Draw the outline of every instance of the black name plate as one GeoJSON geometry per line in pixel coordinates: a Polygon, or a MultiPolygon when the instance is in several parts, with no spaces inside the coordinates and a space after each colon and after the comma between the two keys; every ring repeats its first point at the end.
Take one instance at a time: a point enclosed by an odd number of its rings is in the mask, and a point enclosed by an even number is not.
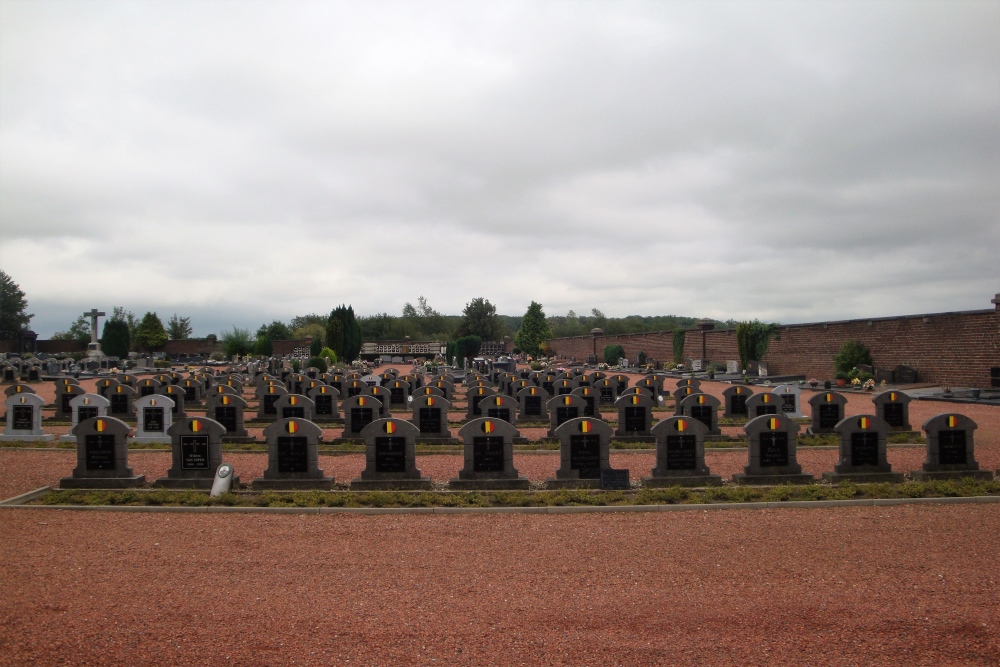
{"type": "Polygon", "coordinates": [[[629,469],[615,469],[605,468],[600,471],[600,488],[608,490],[630,490],[629,469]]]}
{"type": "Polygon", "coordinates": [[[111,435],[91,434],[93,435],[86,435],[84,443],[85,449],[85,466],[87,470],[113,470],[116,468],[115,461],[115,436],[111,435]]]}
{"type": "Polygon", "coordinates": [[[818,414],[819,420],[819,427],[825,429],[831,429],[835,427],[838,422],[842,420],[842,414],[840,405],[834,404],[823,404],[819,406],[818,414]]]}
{"type": "Polygon", "coordinates": [[[78,423],[82,423],[84,421],[88,419],[95,418],[98,416],[98,407],[91,407],[77,407],[78,423]]]}
{"type": "Polygon", "coordinates": [[[673,435],[666,438],[666,466],[667,470],[692,470],[696,469],[697,455],[697,441],[696,436],[690,435],[673,435]]]}
{"type": "Polygon", "coordinates": [[[299,436],[277,437],[278,473],[297,473],[308,472],[308,443],[307,438],[299,436]]]}
{"type": "Polygon", "coordinates": [[[774,432],[770,433],[761,433],[760,438],[760,465],[763,467],[781,467],[789,465],[788,440],[788,434],[784,432],[774,432]]]}
{"type": "Polygon", "coordinates": [[[422,434],[439,434],[441,431],[441,412],[440,408],[425,408],[418,409],[418,423],[419,429],[422,434]]]}
{"type": "Polygon", "coordinates": [[[319,394],[314,397],[315,405],[315,411],[316,415],[322,415],[324,416],[333,414],[333,397],[328,394],[319,394]]]}
{"type": "Polygon", "coordinates": [[[164,430],[164,408],[158,407],[143,407],[143,430],[147,432],[157,432],[162,433],[164,430]]]}
{"type": "Polygon", "coordinates": [[[402,437],[376,437],[375,442],[375,468],[377,473],[402,473],[406,471],[406,457],[405,452],[406,440],[402,437]]]}
{"type": "Polygon", "coordinates": [[[866,465],[875,466],[879,465],[878,448],[878,433],[851,433],[851,466],[864,466],[866,465]]]}
{"type": "Polygon", "coordinates": [[[943,465],[967,465],[967,453],[966,432],[963,430],[943,430],[938,432],[939,456],[939,463],[943,465]]]}
{"type": "Polygon", "coordinates": [[[473,437],[473,472],[502,472],[504,468],[504,441],[502,437],[491,436],[473,437]]]}
{"type": "Polygon", "coordinates": [[[181,436],[181,468],[185,470],[209,470],[209,440],[208,436],[181,436]]]}
{"type": "Polygon", "coordinates": [[[512,421],[509,408],[491,408],[487,410],[487,417],[496,419],[510,423],[512,423],[512,421]]]}
{"type": "Polygon", "coordinates": [[[903,403],[899,402],[888,402],[883,405],[883,417],[887,424],[894,428],[899,428],[904,426],[905,422],[905,407],[903,403]]]}
{"type": "Polygon", "coordinates": [[[600,477],[600,437],[596,435],[571,435],[570,440],[570,468],[579,471],[580,479],[594,479],[600,477]]]}
{"type": "Polygon", "coordinates": [[[626,432],[645,432],[647,429],[647,421],[646,416],[647,408],[643,407],[628,407],[624,408],[625,426],[626,432]]]}
{"type": "Polygon", "coordinates": [[[13,406],[12,415],[12,421],[11,426],[12,430],[32,430],[34,426],[34,411],[33,406],[27,405],[13,406]]]}
{"type": "Polygon", "coordinates": [[[523,396],[524,406],[524,416],[540,416],[542,413],[542,404],[540,396],[523,396]]]}
{"type": "Polygon", "coordinates": [[[111,394],[110,401],[110,409],[112,414],[127,415],[130,413],[129,396],[124,394],[116,394],[111,394]]]}
{"type": "Polygon", "coordinates": [[[224,426],[227,430],[227,433],[234,433],[237,429],[237,416],[236,407],[232,406],[216,406],[214,414],[214,419],[224,426]]]}
{"type": "Polygon", "coordinates": [[[556,421],[557,425],[561,424],[571,419],[576,419],[579,415],[579,408],[575,406],[570,406],[568,407],[562,407],[556,408],[556,421]]]}

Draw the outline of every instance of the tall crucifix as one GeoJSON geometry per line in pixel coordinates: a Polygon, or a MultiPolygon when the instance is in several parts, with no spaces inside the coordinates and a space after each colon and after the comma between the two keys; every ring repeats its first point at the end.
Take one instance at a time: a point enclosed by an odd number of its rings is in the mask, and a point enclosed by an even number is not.
{"type": "Polygon", "coordinates": [[[105,312],[100,312],[95,308],[90,311],[82,314],[85,316],[90,316],[91,320],[91,345],[94,345],[98,343],[98,317],[107,315],[105,312]]]}

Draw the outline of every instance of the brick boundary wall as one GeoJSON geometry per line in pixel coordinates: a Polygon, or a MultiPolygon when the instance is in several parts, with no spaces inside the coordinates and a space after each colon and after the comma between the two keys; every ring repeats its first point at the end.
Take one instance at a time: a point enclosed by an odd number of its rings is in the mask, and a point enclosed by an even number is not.
{"type": "MultiPolygon", "coordinates": [[[[771,375],[804,375],[809,378],[832,379],[834,374],[833,359],[844,342],[856,339],[869,347],[875,367],[892,369],[901,364],[917,369],[920,381],[949,386],[990,388],[990,369],[1000,365],[1000,294],[994,309],[787,325],[781,325],[764,358],[771,375]]],[[[640,350],[653,360],[673,361],[672,331],[611,336],[605,335],[596,337],[597,356],[601,357],[605,345],[621,344],[628,358],[635,359],[640,350]]],[[[735,330],[710,330],[704,333],[708,360],[721,362],[738,359],[735,330]]],[[[562,358],[576,357],[580,362],[595,351],[595,338],[587,336],[553,339],[550,344],[555,354],[562,358]]],[[[688,328],[685,335],[684,358],[702,358],[702,330],[688,328]]]]}

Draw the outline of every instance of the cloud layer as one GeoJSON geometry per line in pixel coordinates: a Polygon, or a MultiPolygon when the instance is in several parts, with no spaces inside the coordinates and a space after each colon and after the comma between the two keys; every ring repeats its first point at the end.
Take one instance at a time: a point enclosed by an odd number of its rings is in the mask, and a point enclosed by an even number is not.
{"type": "Polygon", "coordinates": [[[0,264],[27,292],[35,330],[47,336],[93,306],[191,315],[196,335],[352,304],[360,314],[395,313],[422,293],[441,312],[458,313],[471,298],[486,296],[504,313],[521,314],[534,299],[551,315],[599,308],[609,315],[669,314],[792,322],[990,307],[989,300],[1000,288],[1000,51],[995,45],[1000,3],[719,3],[2,2],[0,14],[0,264]]]}

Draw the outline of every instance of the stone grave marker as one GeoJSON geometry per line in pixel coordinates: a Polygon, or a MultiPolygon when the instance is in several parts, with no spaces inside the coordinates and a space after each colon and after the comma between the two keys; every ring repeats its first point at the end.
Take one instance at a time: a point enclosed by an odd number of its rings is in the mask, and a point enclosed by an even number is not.
{"type": "Polygon", "coordinates": [[[860,483],[887,482],[903,482],[902,473],[893,473],[886,457],[889,426],[881,419],[873,415],[861,415],[844,418],[835,428],[840,437],[839,462],[835,466],[834,472],[823,472],[823,478],[833,483],[848,481],[860,483]]]}
{"type": "Polygon", "coordinates": [[[72,419],[72,410],[70,406],[70,401],[76,396],[84,395],[86,392],[82,387],[77,384],[64,384],[60,382],[55,385],[55,396],[54,403],[56,407],[56,411],[53,418],[54,421],[66,421],[72,419]]]}
{"type": "Polygon", "coordinates": [[[562,378],[557,380],[553,383],[553,387],[555,395],[564,395],[571,394],[575,388],[576,389],[579,384],[578,379],[562,378]]]}
{"type": "Polygon", "coordinates": [[[442,390],[434,386],[428,385],[419,388],[413,395],[415,400],[417,397],[428,396],[434,396],[442,398],[446,398],[445,394],[442,390]]]}
{"type": "Polygon", "coordinates": [[[486,417],[507,422],[511,424],[515,422],[518,406],[518,402],[514,399],[504,394],[497,393],[488,397],[479,404],[481,413],[486,417]]]}
{"type": "Polygon", "coordinates": [[[206,393],[209,399],[213,396],[218,395],[240,396],[242,392],[239,392],[233,387],[223,383],[216,383],[206,393]]]}
{"type": "Polygon", "coordinates": [[[179,381],[178,385],[183,391],[185,395],[185,404],[188,406],[197,405],[202,402],[204,393],[204,386],[203,382],[193,378],[190,378],[179,381]]]}
{"type": "Polygon", "coordinates": [[[55,435],[42,433],[42,408],[45,404],[45,400],[35,393],[20,392],[5,398],[6,426],[0,437],[0,441],[51,441],[55,439],[55,435]]]}
{"type": "Polygon", "coordinates": [[[136,433],[131,440],[138,443],[147,443],[168,444],[172,442],[168,432],[173,423],[173,401],[164,395],[156,394],[151,394],[135,400],[134,404],[137,422],[136,433]]]}
{"type": "Polygon", "coordinates": [[[9,397],[13,395],[25,393],[30,394],[35,394],[36,392],[34,388],[27,384],[21,383],[15,383],[4,390],[5,397],[9,397]]]}
{"type": "Polygon", "coordinates": [[[812,433],[835,433],[837,424],[844,418],[844,411],[847,400],[842,394],[832,391],[818,392],[809,400],[812,410],[812,433]]]}
{"type": "Polygon", "coordinates": [[[697,387],[690,385],[684,385],[682,386],[678,386],[672,394],[675,402],[675,416],[681,416],[681,409],[680,404],[687,397],[701,393],[697,387]]]}
{"type": "Polygon", "coordinates": [[[136,388],[139,398],[151,395],[157,393],[157,389],[162,385],[158,380],[151,378],[144,378],[138,381],[136,388]]]}
{"type": "Polygon", "coordinates": [[[324,384],[320,384],[310,389],[307,395],[314,403],[315,407],[313,421],[319,423],[339,421],[341,418],[338,406],[339,393],[334,387],[324,384]]]}
{"type": "Polygon", "coordinates": [[[16,382],[18,374],[17,370],[11,364],[5,364],[2,369],[2,381],[5,383],[11,383],[16,382]]]}
{"type": "Polygon", "coordinates": [[[740,362],[737,360],[726,360],[726,375],[739,375],[741,371],[740,362]]]}
{"type": "Polygon", "coordinates": [[[363,394],[368,387],[368,385],[359,379],[345,379],[344,386],[341,396],[345,395],[349,398],[363,394]]]}
{"type": "Polygon", "coordinates": [[[890,430],[907,432],[913,430],[909,421],[909,405],[911,398],[903,392],[895,391],[884,391],[874,396],[872,400],[875,406],[876,415],[886,422],[890,430]]]}
{"type": "Polygon", "coordinates": [[[96,384],[96,393],[101,396],[107,398],[109,397],[109,393],[113,392],[114,388],[122,384],[115,378],[104,378],[98,380],[96,384]]]}
{"type": "MultiPolygon", "coordinates": [[[[224,437],[228,439],[245,439],[249,437],[244,424],[247,401],[240,396],[228,393],[212,391],[206,401],[206,416],[222,425],[226,430],[224,437]]],[[[219,386],[213,386],[213,391],[219,386]]]]}
{"type": "Polygon", "coordinates": [[[300,373],[292,373],[286,377],[284,383],[286,388],[290,394],[302,394],[303,390],[303,383],[309,379],[306,376],[300,373]]]}
{"type": "Polygon", "coordinates": [[[409,408],[408,402],[410,397],[410,390],[411,386],[409,382],[393,379],[383,386],[388,390],[390,407],[409,408]]]}
{"type": "MultiPolygon", "coordinates": [[[[127,438],[130,432],[130,427],[122,421],[112,417],[101,416],[84,419],[77,424],[75,430],[75,439],[77,443],[77,467],[73,470],[72,477],[60,479],[60,489],[83,488],[115,489],[137,487],[145,482],[145,476],[136,476],[128,465],[127,456],[127,438]]],[[[107,400],[97,395],[85,395],[73,400],[80,400],[91,396],[95,399],[107,400]]]]}
{"type": "Polygon", "coordinates": [[[805,416],[801,410],[801,396],[802,390],[798,385],[782,384],[772,388],[772,393],[781,400],[780,407],[781,413],[788,417],[797,418],[805,416]]]}
{"type": "Polygon", "coordinates": [[[342,406],[345,425],[343,438],[358,438],[365,426],[380,418],[381,402],[371,396],[359,395],[348,398],[342,402],[342,406]]]}
{"type": "Polygon", "coordinates": [[[655,403],[663,394],[663,385],[664,377],[655,375],[642,378],[636,382],[635,387],[640,387],[650,392],[651,395],[655,403]]]}
{"type": "Polygon", "coordinates": [[[470,420],[478,417],[483,416],[479,406],[481,401],[489,396],[495,395],[496,391],[489,387],[482,386],[478,387],[470,387],[467,391],[466,395],[467,401],[467,406],[466,419],[470,420]]]}
{"type": "Polygon", "coordinates": [[[257,421],[274,421],[280,418],[280,414],[276,407],[277,401],[283,397],[288,395],[288,390],[280,384],[270,384],[260,388],[261,392],[259,397],[257,421]]]}
{"type": "Polygon", "coordinates": [[[629,386],[630,378],[624,374],[616,374],[606,378],[617,384],[616,394],[619,396],[623,394],[629,386]]]}
{"type": "Polygon", "coordinates": [[[451,406],[450,402],[440,396],[422,395],[414,398],[412,402],[412,412],[411,423],[418,427],[420,440],[429,439],[439,440],[453,438],[448,426],[448,411],[451,406]]]}
{"type": "Polygon", "coordinates": [[[642,484],[649,487],[690,486],[717,486],[722,484],[721,476],[711,473],[704,460],[704,442],[709,430],[701,421],[685,416],[674,416],[657,423],[651,430],[656,442],[656,466],[652,469],[650,477],[642,477],[642,484]]]}
{"type": "Polygon", "coordinates": [[[545,390],[537,386],[530,386],[518,391],[517,398],[519,407],[518,416],[518,421],[549,421],[549,415],[547,407],[547,403],[549,396],[545,390]]]}
{"type": "Polygon", "coordinates": [[[707,435],[722,435],[717,420],[718,412],[721,402],[714,396],[702,393],[697,393],[683,399],[679,404],[680,416],[688,416],[705,424],[709,430],[707,435]]]}
{"type": "Polygon", "coordinates": [[[269,425],[263,430],[268,446],[268,466],[262,477],[254,480],[252,485],[256,489],[289,490],[300,489],[331,489],[334,481],[332,477],[326,477],[322,469],[318,468],[318,442],[322,435],[322,429],[313,422],[297,418],[283,418],[269,425]]]}
{"type": "Polygon", "coordinates": [[[507,384],[505,393],[509,396],[516,398],[518,392],[526,387],[533,386],[533,383],[525,379],[515,379],[507,384]]]}
{"type": "Polygon", "coordinates": [[[593,386],[599,398],[599,404],[604,405],[614,405],[618,398],[618,383],[608,378],[593,380],[593,386]]]}
{"type": "Polygon", "coordinates": [[[636,388],[639,392],[622,395],[616,403],[618,413],[617,428],[614,432],[616,436],[634,438],[651,438],[652,418],[652,409],[656,404],[654,399],[643,388],[636,388]]]}
{"type": "Polygon", "coordinates": [[[58,439],[63,442],[78,442],[75,432],[76,427],[83,421],[98,417],[106,417],[110,403],[106,398],[96,394],[83,394],[70,399],[71,419],[71,426],[68,434],[62,436],[58,439]]]}
{"type": "Polygon", "coordinates": [[[469,422],[460,429],[459,435],[464,445],[464,466],[457,476],[449,481],[449,487],[458,490],[494,489],[509,490],[525,490],[529,488],[529,480],[525,477],[520,476],[513,464],[513,440],[519,436],[518,430],[507,421],[484,417],[469,422]]]}
{"type": "Polygon", "coordinates": [[[129,386],[135,390],[138,379],[135,375],[126,373],[119,373],[116,377],[120,384],[129,386]]]}
{"type": "Polygon", "coordinates": [[[318,379],[322,371],[319,368],[311,366],[305,369],[304,375],[311,379],[318,379]]]}
{"type": "Polygon", "coordinates": [[[125,420],[130,420],[134,418],[134,408],[133,403],[136,396],[136,391],[131,387],[125,384],[117,384],[105,397],[110,401],[109,412],[110,416],[125,420]]]}
{"type": "Polygon", "coordinates": [[[573,390],[572,395],[578,396],[584,400],[584,406],[581,416],[596,418],[601,418],[600,412],[599,397],[596,390],[592,387],[588,386],[579,386],[573,390]]]}
{"type": "Polygon", "coordinates": [[[172,410],[173,414],[173,420],[176,421],[187,417],[185,405],[185,393],[183,389],[176,385],[166,384],[162,384],[157,391],[157,395],[164,395],[171,399],[174,405],[172,410]]]}
{"type": "MultiPolygon", "coordinates": [[[[222,463],[222,437],[227,432],[223,425],[211,419],[200,417],[189,417],[172,424],[167,431],[171,438],[172,454],[172,466],[168,469],[166,477],[158,478],[153,484],[166,488],[212,489],[216,471],[222,463]]],[[[234,478],[233,483],[238,482],[238,478],[234,478]]]]}
{"type": "Polygon", "coordinates": [[[454,401],[455,386],[452,382],[444,380],[434,380],[429,386],[435,387],[441,390],[444,394],[444,398],[450,401],[454,401]]]}
{"type": "Polygon", "coordinates": [[[315,408],[313,401],[304,395],[294,394],[286,394],[277,399],[274,404],[277,415],[277,419],[283,419],[294,418],[306,420],[312,422],[315,408]]]}
{"type": "Polygon", "coordinates": [[[780,402],[777,396],[769,392],[754,394],[746,399],[747,418],[750,420],[759,416],[780,414],[780,402]]]}
{"type": "Polygon", "coordinates": [[[381,386],[368,386],[362,391],[362,395],[370,396],[374,398],[378,401],[380,406],[379,411],[379,418],[388,418],[391,416],[389,402],[390,398],[388,389],[381,386]]]}
{"type": "Polygon", "coordinates": [[[724,412],[723,416],[727,418],[748,417],[747,400],[754,394],[751,388],[745,386],[737,385],[730,387],[723,391],[724,403],[724,412]]]}
{"type": "Polygon", "coordinates": [[[749,438],[748,456],[749,460],[744,472],[733,476],[733,481],[738,484],[757,485],[799,484],[813,482],[814,478],[810,475],[803,473],[796,457],[796,441],[799,425],[788,417],[779,414],[756,417],[748,422],[744,429],[749,438]]]}
{"type": "Polygon", "coordinates": [[[974,456],[974,432],[978,425],[971,419],[964,415],[952,413],[938,414],[926,422],[923,426],[927,441],[926,458],[921,470],[911,471],[911,477],[916,481],[969,478],[987,480],[992,479],[993,473],[989,470],[981,470],[974,456]]]}
{"type": "MultiPolygon", "coordinates": [[[[602,470],[611,469],[609,461],[609,448],[612,431],[611,426],[601,420],[589,418],[576,418],[565,422],[556,429],[555,434],[560,440],[560,466],[556,472],[556,477],[547,479],[546,484],[550,489],[579,487],[586,488],[600,488],[602,470]]],[[[567,397],[555,397],[551,400],[561,400],[567,397]]]]}
{"type": "Polygon", "coordinates": [[[423,477],[415,462],[415,443],[420,430],[409,422],[397,419],[380,419],[365,426],[361,433],[366,445],[366,467],[362,470],[360,478],[353,479],[350,486],[351,490],[425,490],[431,488],[431,480],[427,477],[423,477]]]}
{"type": "Polygon", "coordinates": [[[582,397],[569,394],[570,395],[555,396],[547,401],[546,405],[550,418],[550,428],[548,432],[548,437],[556,437],[555,432],[560,425],[568,421],[581,417],[586,404],[582,397]]]}
{"type": "MultiPolygon", "coordinates": [[[[686,377],[678,380],[676,386],[677,388],[686,387],[690,387],[696,391],[691,393],[698,393],[700,389],[700,385],[701,381],[699,379],[692,377],[686,377]]],[[[676,392],[673,394],[676,395],[676,392]]]]}
{"type": "Polygon", "coordinates": [[[918,374],[915,368],[901,365],[896,367],[894,374],[896,382],[900,384],[915,384],[918,380],[918,374]]]}

